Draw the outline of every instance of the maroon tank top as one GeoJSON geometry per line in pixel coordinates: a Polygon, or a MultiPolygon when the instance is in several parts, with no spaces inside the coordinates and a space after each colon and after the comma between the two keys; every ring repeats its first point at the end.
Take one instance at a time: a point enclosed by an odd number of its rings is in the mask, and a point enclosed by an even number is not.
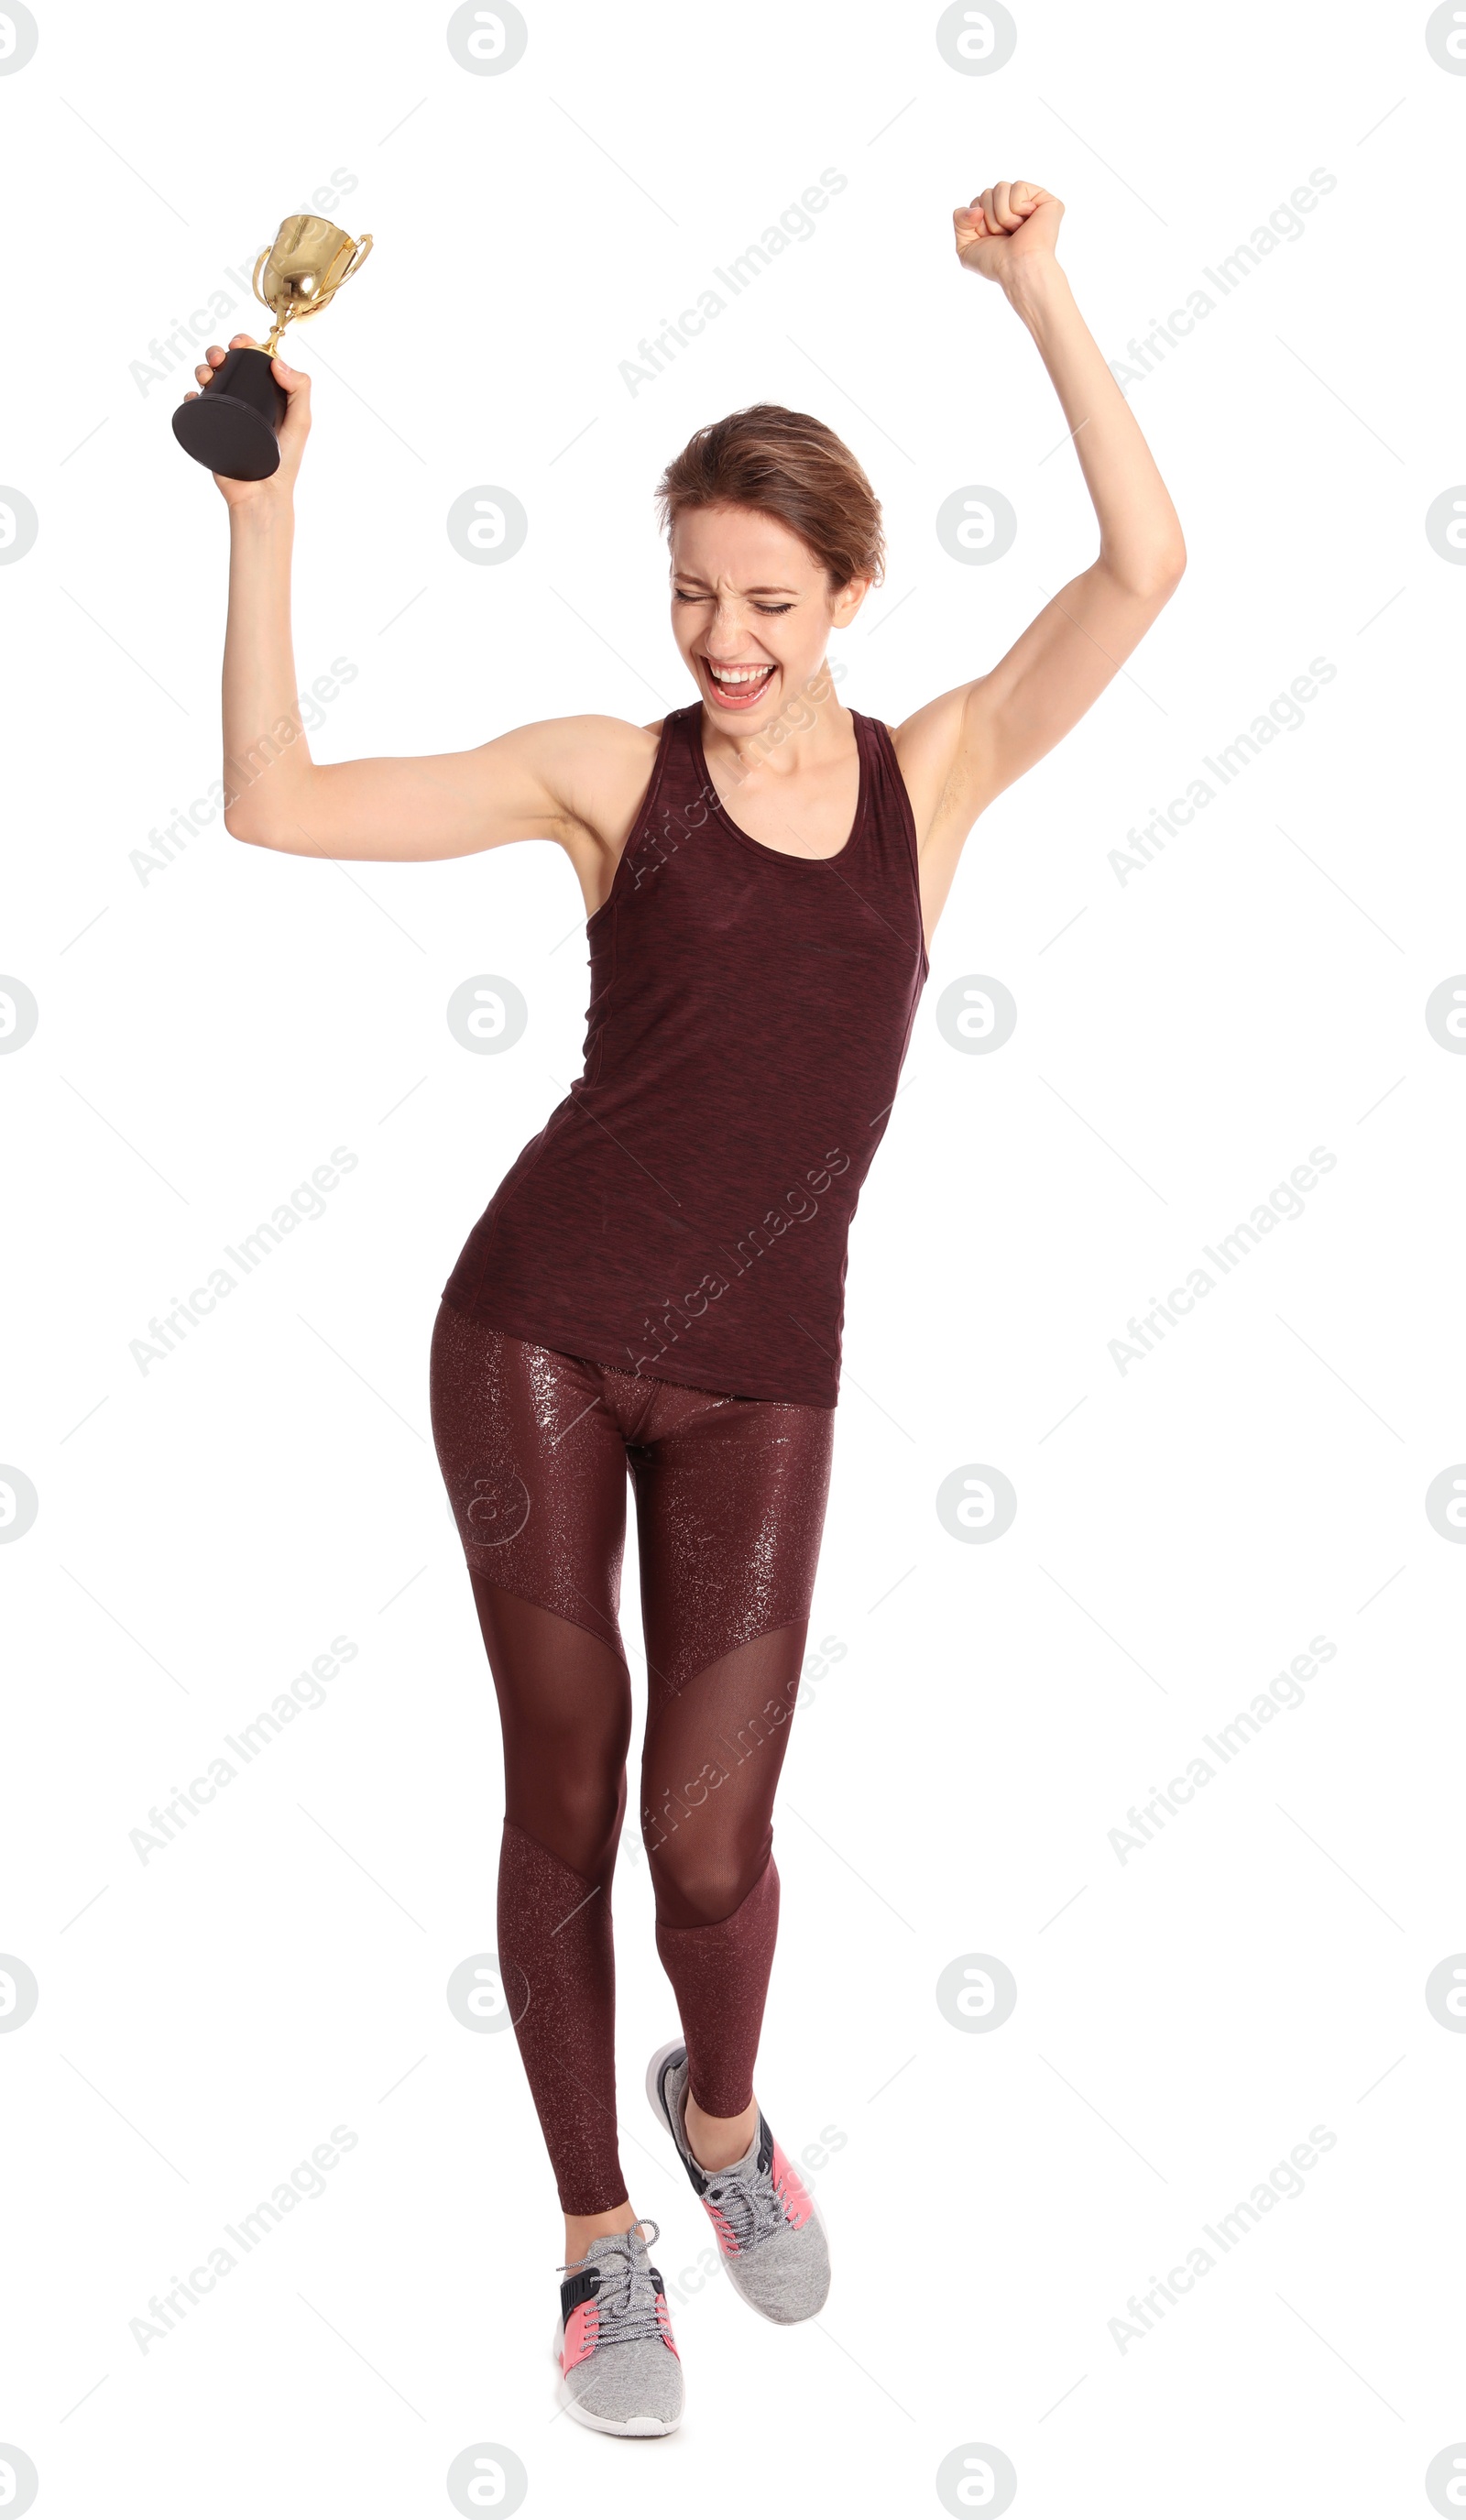
{"type": "Polygon", "coordinates": [[[831,1408],[838,1395],[848,1232],[862,1185],[885,1128],[929,964],[922,937],[915,830],[909,797],[885,725],[854,711],[861,776],[855,821],[843,849],[822,861],[789,857],[739,830],[707,774],[697,701],[666,716],[651,778],[606,901],[588,922],[592,982],[583,1075],[512,1165],[466,1242],[443,1291],[448,1303],[511,1336],[682,1385],[831,1408]]]}

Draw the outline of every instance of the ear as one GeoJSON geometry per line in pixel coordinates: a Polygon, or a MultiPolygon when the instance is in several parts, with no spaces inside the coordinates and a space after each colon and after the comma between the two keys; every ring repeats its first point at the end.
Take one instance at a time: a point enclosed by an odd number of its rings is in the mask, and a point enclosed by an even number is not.
{"type": "Polygon", "coordinates": [[[873,580],[867,577],[856,577],[847,582],[831,600],[831,625],[842,628],[849,625],[859,611],[873,580]]]}

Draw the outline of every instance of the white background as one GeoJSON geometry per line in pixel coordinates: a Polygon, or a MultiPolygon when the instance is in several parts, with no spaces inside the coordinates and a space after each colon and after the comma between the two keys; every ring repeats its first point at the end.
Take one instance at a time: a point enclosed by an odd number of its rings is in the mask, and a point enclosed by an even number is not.
{"type": "Polygon", "coordinates": [[[2,966],[38,1001],[35,1038],[5,1060],[10,1337],[0,1452],[38,1491],[35,1526],[7,1550],[5,1949],[35,1973],[38,2008],[1,2047],[9,2168],[0,2434],[36,2463],[42,2511],[446,2513],[448,2463],[475,2442],[513,2449],[537,2510],[938,2509],[938,2462],[972,2442],[1013,2461],[1020,2513],[1427,2513],[1426,2463],[1463,2436],[1461,2040],[1426,2009],[1426,1974],[1462,1946],[1459,1551],[1426,1519],[1427,1484],[1466,1453],[1459,1308],[1461,1062],[1426,1030],[1428,993],[1466,966],[1454,734],[1463,577],[1426,540],[1426,508],[1461,477],[1459,132],[1466,83],[1431,59],[1420,7],[1023,8],[1012,61],[990,76],[949,68],[929,9],[535,6],[516,68],[475,76],[449,53],[442,8],[45,9],[35,58],[0,84],[9,350],[0,472],[37,511],[38,540],[0,579],[14,788],[2,966]],[[1002,297],[954,263],[950,208],[999,177],[1041,180],[1067,202],[1060,259],[1112,360],[1323,168],[1337,186],[1131,394],[1183,520],[1190,569],[1153,634],[1084,725],[978,826],[940,926],[900,1100],[855,1224],[834,1484],[811,1637],[841,1646],[795,1725],[776,1826],[784,1910],[758,2090],[787,2151],[842,2138],[815,2178],[837,2267],[821,2319],[783,2334],[701,2273],[710,2233],[641,2095],[644,2055],[674,2028],[642,1862],[617,1879],[624,2151],[675,2300],[689,2412],[673,2441],[635,2448],[554,2421],[556,2202],[511,2036],[470,2035],[444,2001],[450,1970],[492,1945],[501,1777],[493,1693],[427,1432],[426,1349],[440,1283],[497,1180],[578,1070],[587,983],[576,882],[548,843],[426,868],[323,866],[241,848],[215,824],[145,881],[132,854],[216,778],[227,517],[167,425],[189,376],[133,371],[217,287],[258,330],[235,271],[339,168],[375,257],[290,353],[314,373],[316,423],[299,490],[294,623],[300,682],[351,659],[316,757],[465,747],[528,718],[590,709],[648,720],[691,696],[671,643],[651,487],[693,427],[756,398],[814,410],[848,438],[885,501],[892,568],[843,644],[846,701],[891,721],[992,661],[1094,547],[1093,521],[1043,366],[1002,297]],[[129,1834],[339,1635],[357,1659],[174,1843],[141,1863],[129,1834]],[[662,377],[631,393],[618,365],[830,167],[847,189],[662,377]],[[176,1351],[141,1372],[129,1345],[340,1145],[357,1169],[176,1351]],[[339,2125],[359,2138],[325,2185],[146,2354],[128,2325],[339,2125]],[[1192,1804],[1122,1865],[1109,1833],[1318,1635],[1336,1655],[1192,1804]],[[1335,1167],[1162,1345],[1122,1374],[1108,1345],[1320,1145],[1335,1167]],[[1164,854],[1122,884],[1109,855],[1320,656],[1335,678],[1164,854]],[[1337,2138],[1303,2184],[1125,2352],[1109,2324],[1318,2126],[1337,2138]],[[445,1025],[450,991],[482,971],[513,979],[531,1013],[512,1053],[470,1057],[445,1025]],[[967,483],[1001,488],[1019,522],[1003,561],[963,567],[935,539],[938,504],[967,483]],[[484,482],[512,489],[530,525],[511,562],[470,566],[444,532],[452,500],[484,482]],[[1019,1501],[1001,1541],[963,1546],[936,1518],[939,1482],[963,1463],[1000,1466],[1019,1501]],[[960,1056],[936,1028],[940,993],[970,973],[1001,978],[1020,1013],[1000,1053],[960,1056]],[[937,2008],[939,1971],[969,1953],[1001,1958],[1019,1995],[1001,2029],[966,2036],[937,2008]]]}

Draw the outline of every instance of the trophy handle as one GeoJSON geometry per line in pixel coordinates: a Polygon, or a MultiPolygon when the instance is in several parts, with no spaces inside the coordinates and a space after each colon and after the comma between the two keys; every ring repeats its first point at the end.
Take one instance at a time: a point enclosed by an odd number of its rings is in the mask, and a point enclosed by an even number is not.
{"type": "Polygon", "coordinates": [[[274,309],[268,309],[268,303],[263,297],[258,286],[260,271],[271,249],[268,246],[258,255],[254,266],[251,282],[252,292],[261,304],[267,305],[267,311],[274,313],[274,309]]]}

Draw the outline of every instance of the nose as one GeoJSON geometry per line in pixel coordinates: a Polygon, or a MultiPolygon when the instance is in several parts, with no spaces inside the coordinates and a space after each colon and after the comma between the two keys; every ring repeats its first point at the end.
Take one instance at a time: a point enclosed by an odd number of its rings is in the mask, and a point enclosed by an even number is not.
{"type": "Polygon", "coordinates": [[[758,642],[745,630],[735,602],[720,600],[705,642],[705,651],[716,662],[734,663],[742,660],[742,651],[758,642]]]}

